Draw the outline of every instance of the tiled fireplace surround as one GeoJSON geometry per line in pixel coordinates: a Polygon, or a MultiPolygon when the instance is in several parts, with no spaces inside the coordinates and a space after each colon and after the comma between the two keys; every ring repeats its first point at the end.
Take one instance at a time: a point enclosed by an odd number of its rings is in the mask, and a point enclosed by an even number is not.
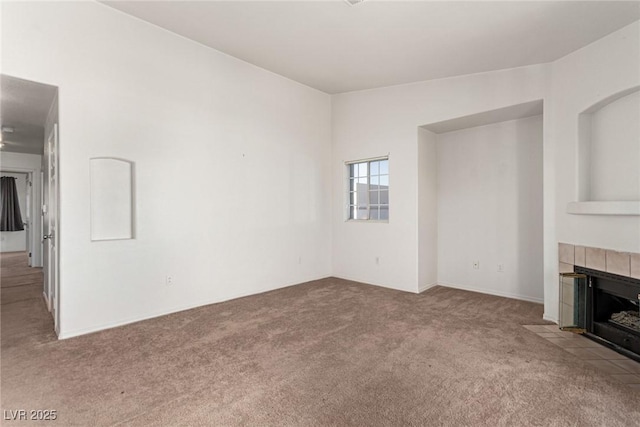
{"type": "Polygon", "coordinates": [[[618,275],[640,279],[640,253],[619,252],[612,250],[574,245],[563,243],[559,243],[559,273],[574,272],[574,266],[580,266],[595,270],[603,271],[618,275]]]}
{"type": "MultiPolygon", "coordinates": [[[[640,279],[640,253],[621,252],[617,251],[569,244],[563,243],[559,243],[559,273],[570,273],[574,271],[574,266],[577,266],[610,273],[622,276],[640,279]]],[[[570,319],[574,310],[573,303],[573,285],[562,284],[561,292],[563,296],[559,307],[560,313],[560,319],[565,318],[570,319]]]]}

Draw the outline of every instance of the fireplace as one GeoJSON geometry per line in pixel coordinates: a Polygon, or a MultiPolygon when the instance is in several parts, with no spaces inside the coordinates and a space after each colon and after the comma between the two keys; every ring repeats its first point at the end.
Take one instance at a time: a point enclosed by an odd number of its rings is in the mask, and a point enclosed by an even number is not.
{"type": "Polygon", "coordinates": [[[586,336],[602,343],[630,358],[640,361],[640,280],[584,267],[574,266],[575,273],[586,275],[586,285],[584,313],[584,327],[586,336]]]}

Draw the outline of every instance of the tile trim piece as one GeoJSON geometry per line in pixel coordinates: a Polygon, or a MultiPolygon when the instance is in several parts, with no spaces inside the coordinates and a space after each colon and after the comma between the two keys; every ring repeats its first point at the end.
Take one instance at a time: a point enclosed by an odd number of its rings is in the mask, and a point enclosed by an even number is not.
{"type": "Polygon", "coordinates": [[[627,277],[640,279],[640,253],[619,251],[603,248],[575,245],[562,242],[558,242],[558,260],[559,270],[563,271],[574,266],[579,266],[612,273],[627,277]],[[619,270],[612,266],[614,257],[625,260],[628,256],[629,262],[629,269],[625,266],[623,270],[619,270]],[[594,257],[600,258],[601,255],[603,259],[594,259],[594,257]]]}

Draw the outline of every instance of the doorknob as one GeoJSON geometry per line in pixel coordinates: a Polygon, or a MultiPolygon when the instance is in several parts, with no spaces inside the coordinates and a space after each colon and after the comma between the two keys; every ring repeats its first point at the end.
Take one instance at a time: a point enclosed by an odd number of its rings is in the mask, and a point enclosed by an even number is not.
{"type": "Polygon", "coordinates": [[[43,238],[43,240],[51,239],[53,238],[53,234],[47,234],[49,235],[44,235],[43,238]]]}

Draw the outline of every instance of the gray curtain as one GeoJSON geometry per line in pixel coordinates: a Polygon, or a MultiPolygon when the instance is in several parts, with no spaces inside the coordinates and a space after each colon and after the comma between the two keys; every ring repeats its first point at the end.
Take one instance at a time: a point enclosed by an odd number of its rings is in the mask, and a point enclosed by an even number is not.
{"type": "Polygon", "coordinates": [[[19,203],[19,199],[16,184],[15,177],[0,177],[0,203],[1,207],[0,216],[0,231],[20,231],[24,230],[19,203]]]}

